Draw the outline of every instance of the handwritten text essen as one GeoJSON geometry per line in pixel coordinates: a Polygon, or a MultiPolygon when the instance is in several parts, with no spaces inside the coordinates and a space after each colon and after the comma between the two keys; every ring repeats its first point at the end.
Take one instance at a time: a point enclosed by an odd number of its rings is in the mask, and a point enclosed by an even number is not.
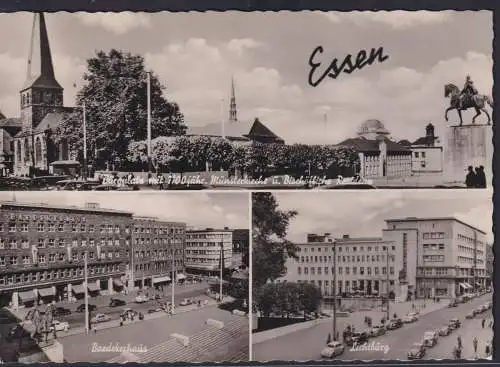
{"type": "Polygon", "coordinates": [[[389,56],[383,54],[383,46],[376,49],[372,48],[369,56],[365,50],[360,50],[354,59],[350,53],[346,56],[340,65],[338,59],[335,57],[324,71],[316,70],[321,67],[322,63],[320,56],[323,52],[323,46],[318,46],[313,51],[309,59],[309,63],[310,69],[308,81],[311,86],[316,87],[323,81],[326,76],[335,79],[343,72],[349,74],[356,70],[361,70],[364,66],[373,64],[376,60],[380,63],[383,62],[389,58],[389,56]]]}

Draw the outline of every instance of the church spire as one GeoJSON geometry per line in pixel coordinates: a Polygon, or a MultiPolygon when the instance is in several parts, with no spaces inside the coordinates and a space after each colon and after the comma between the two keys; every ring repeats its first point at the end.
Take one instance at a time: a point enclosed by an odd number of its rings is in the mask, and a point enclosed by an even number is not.
{"type": "Polygon", "coordinates": [[[234,79],[232,76],[231,81],[231,97],[230,101],[229,118],[229,122],[237,122],[237,111],[235,93],[234,79]]]}
{"type": "Polygon", "coordinates": [[[33,87],[45,87],[63,89],[56,80],[55,77],[54,70],[46,25],[44,15],[45,14],[41,13],[35,13],[33,22],[28,59],[26,81],[23,87],[23,90],[33,87]]]}

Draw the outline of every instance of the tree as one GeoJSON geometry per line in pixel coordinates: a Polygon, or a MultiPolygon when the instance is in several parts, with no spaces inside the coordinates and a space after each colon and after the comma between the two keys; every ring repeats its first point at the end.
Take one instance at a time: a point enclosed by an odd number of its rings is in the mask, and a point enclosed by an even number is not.
{"type": "MultiPolygon", "coordinates": [[[[81,108],[68,114],[63,122],[56,130],[54,137],[54,141],[66,140],[72,148],[80,152],[83,151],[82,107],[85,103],[87,123],[87,144],[89,152],[97,151],[100,161],[108,165],[118,159],[123,160],[127,159],[127,150],[130,142],[144,140],[147,136],[147,73],[145,69],[143,57],[112,49],[108,54],[103,51],[96,52],[96,56],[87,60],[87,71],[82,78],[88,83],[78,92],[76,104],[81,108]]],[[[163,93],[165,89],[155,74],[151,72],[151,127],[152,137],[179,135],[184,134],[186,129],[183,116],[176,103],[168,101],[163,93]]]]}
{"type": "Polygon", "coordinates": [[[282,276],[286,273],[286,269],[285,264],[287,257],[297,258],[295,245],[286,239],[288,226],[291,219],[295,217],[297,213],[296,211],[284,211],[280,210],[277,202],[272,193],[264,192],[252,193],[252,221],[253,225],[252,229],[253,243],[253,288],[258,291],[268,280],[272,281],[282,276]]]}

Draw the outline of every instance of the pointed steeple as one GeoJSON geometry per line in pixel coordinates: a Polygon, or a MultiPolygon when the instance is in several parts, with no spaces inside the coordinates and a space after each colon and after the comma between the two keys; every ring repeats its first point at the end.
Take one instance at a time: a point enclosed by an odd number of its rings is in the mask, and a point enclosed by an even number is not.
{"type": "Polygon", "coordinates": [[[44,15],[43,13],[35,13],[32,29],[28,59],[26,81],[23,87],[23,90],[34,87],[51,88],[55,88],[62,89],[62,88],[55,78],[54,70],[46,25],[44,15]]]}
{"type": "Polygon", "coordinates": [[[232,76],[231,81],[231,95],[229,113],[229,121],[230,123],[235,122],[237,122],[237,109],[236,105],[235,90],[234,79],[232,76]]]}

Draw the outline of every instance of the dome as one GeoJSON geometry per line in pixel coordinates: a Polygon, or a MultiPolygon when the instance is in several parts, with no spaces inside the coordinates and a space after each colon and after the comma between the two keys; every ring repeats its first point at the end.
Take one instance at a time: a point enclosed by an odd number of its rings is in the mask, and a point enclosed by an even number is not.
{"type": "Polygon", "coordinates": [[[370,120],[367,120],[361,124],[358,130],[358,135],[362,136],[367,134],[382,135],[388,135],[390,134],[383,124],[383,123],[378,120],[372,119],[368,119],[370,120]]]}

